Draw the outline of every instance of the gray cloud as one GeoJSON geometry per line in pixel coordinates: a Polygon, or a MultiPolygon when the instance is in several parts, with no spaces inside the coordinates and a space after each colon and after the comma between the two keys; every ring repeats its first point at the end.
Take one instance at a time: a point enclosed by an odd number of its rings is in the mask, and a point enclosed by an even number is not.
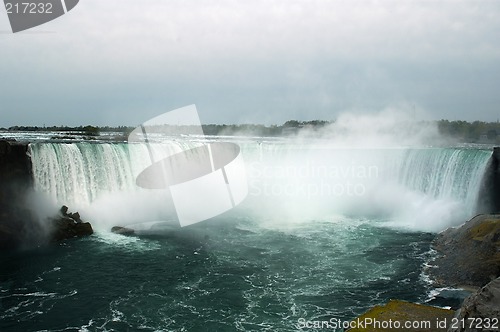
{"type": "Polygon", "coordinates": [[[0,69],[0,127],[18,124],[111,124],[136,124],[162,112],[193,103],[197,104],[203,122],[229,123],[234,122],[282,123],[288,119],[334,119],[342,112],[352,110],[376,111],[394,105],[413,105],[427,111],[427,118],[496,120],[499,116],[500,98],[495,90],[500,84],[500,47],[498,41],[500,1],[337,1],[320,0],[238,1],[221,0],[203,1],[108,1],[86,0],[61,18],[24,33],[10,34],[6,13],[0,12],[0,69]]]}

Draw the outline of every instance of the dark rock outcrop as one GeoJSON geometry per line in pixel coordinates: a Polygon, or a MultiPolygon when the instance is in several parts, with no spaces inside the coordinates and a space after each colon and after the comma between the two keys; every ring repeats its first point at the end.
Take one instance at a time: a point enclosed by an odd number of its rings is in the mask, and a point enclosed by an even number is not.
{"type": "Polygon", "coordinates": [[[115,226],[111,228],[111,232],[118,234],[125,235],[133,235],[135,234],[135,230],[125,227],[117,226],[115,226]]]}
{"type": "Polygon", "coordinates": [[[60,218],[53,221],[55,227],[55,231],[52,233],[51,238],[52,241],[59,241],[76,237],[81,237],[91,235],[93,234],[93,230],[91,225],[89,222],[85,222],[75,223],[74,220],[66,218],[60,218]]]}
{"type": "Polygon", "coordinates": [[[437,250],[439,256],[431,263],[434,266],[426,270],[434,280],[437,285],[442,286],[470,287],[475,288],[483,286],[492,280],[500,276],[500,215],[479,215],[457,228],[451,228],[439,234],[433,243],[433,247],[437,250]]]}
{"type": "Polygon", "coordinates": [[[478,194],[477,209],[477,213],[500,213],[500,147],[495,147],[487,166],[483,178],[479,195],[478,194]]]}
{"type": "Polygon", "coordinates": [[[462,306],[457,312],[455,316],[457,319],[455,326],[450,327],[448,332],[491,331],[497,331],[500,327],[500,322],[498,321],[500,318],[500,278],[497,278],[473,294],[466,298],[462,306]],[[487,328],[488,321],[491,325],[487,328]]]}
{"type": "Polygon", "coordinates": [[[36,217],[30,209],[26,201],[27,193],[32,189],[31,163],[27,154],[28,150],[28,145],[24,143],[20,143],[10,140],[0,140],[0,249],[6,249],[18,247],[22,243],[38,243],[43,232],[41,225],[37,222],[36,217]]]}
{"type": "Polygon", "coordinates": [[[93,230],[91,224],[88,222],[84,222],[82,221],[78,212],[72,213],[67,213],[68,209],[65,205],[60,209],[61,215],[51,219],[52,230],[50,234],[50,241],[59,241],[76,237],[81,237],[91,235],[93,234],[93,230]]]}
{"type": "MultiPolygon", "coordinates": [[[[0,140],[0,180],[4,184],[3,189],[5,189],[5,185],[10,184],[14,184],[22,189],[31,186],[32,182],[31,175],[31,163],[27,154],[28,148],[28,143],[22,143],[11,140],[0,140]]],[[[12,187],[8,188],[12,190],[12,187]]]]}

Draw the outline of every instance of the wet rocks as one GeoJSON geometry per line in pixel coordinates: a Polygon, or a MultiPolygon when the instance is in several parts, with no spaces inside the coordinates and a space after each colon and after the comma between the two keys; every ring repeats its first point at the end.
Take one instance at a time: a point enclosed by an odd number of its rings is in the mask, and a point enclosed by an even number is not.
{"type": "Polygon", "coordinates": [[[481,287],[500,276],[500,215],[478,215],[459,227],[448,229],[437,236],[433,244],[439,256],[431,263],[432,267],[426,270],[438,286],[472,287],[473,288],[481,287]]]}
{"type": "Polygon", "coordinates": [[[111,228],[111,232],[116,233],[114,234],[129,235],[133,235],[135,234],[135,230],[125,227],[117,226],[115,226],[111,228]]]}
{"type": "Polygon", "coordinates": [[[79,212],[72,213],[68,213],[68,207],[64,206],[60,210],[60,215],[51,219],[52,227],[52,231],[50,237],[51,241],[59,241],[76,237],[81,237],[91,235],[93,234],[93,230],[91,224],[87,222],[82,221],[79,212]]]}
{"type": "MultiPolygon", "coordinates": [[[[454,317],[453,311],[400,301],[392,300],[386,305],[374,307],[356,320],[373,319],[380,321],[424,321],[437,322],[434,326],[424,329],[412,329],[416,331],[437,331],[460,332],[487,331],[497,331],[500,322],[494,320],[500,318],[500,215],[479,215],[457,228],[450,228],[438,235],[432,244],[438,255],[427,270],[436,285],[442,287],[457,287],[477,290],[466,298],[454,317]],[[487,329],[485,322],[496,323],[495,328],[487,329]],[[447,323],[439,327],[438,322],[447,323]]],[[[348,331],[385,331],[388,329],[365,328],[355,327],[348,331]]]]}
{"type": "Polygon", "coordinates": [[[372,332],[393,331],[446,331],[455,313],[453,310],[444,309],[426,305],[412,303],[399,300],[390,300],[387,304],[375,306],[365,313],[355,319],[351,322],[349,332],[355,332],[368,331],[372,332]],[[426,326],[420,326],[413,328],[404,328],[408,322],[429,322],[426,326]],[[369,324],[370,321],[374,324],[369,324]]]}
{"type": "Polygon", "coordinates": [[[91,223],[82,221],[78,213],[60,214],[39,221],[32,210],[23,210],[10,213],[9,218],[10,222],[4,222],[0,223],[0,250],[27,249],[45,245],[51,242],[55,242],[77,237],[87,236],[93,234],[91,223]]]}
{"type": "Polygon", "coordinates": [[[489,331],[497,331],[500,326],[500,279],[499,277],[465,299],[461,308],[457,311],[455,323],[447,332],[489,331]]]}

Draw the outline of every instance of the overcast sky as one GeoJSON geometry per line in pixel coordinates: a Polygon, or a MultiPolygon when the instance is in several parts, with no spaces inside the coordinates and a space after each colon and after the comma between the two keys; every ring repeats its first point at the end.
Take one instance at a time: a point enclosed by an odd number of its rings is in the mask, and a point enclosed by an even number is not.
{"type": "Polygon", "coordinates": [[[416,108],[418,116],[427,119],[473,120],[496,121],[500,116],[500,0],[344,1],[322,0],[82,0],[73,10],[58,19],[24,32],[12,34],[5,9],[0,7],[0,128],[15,125],[136,125],[164,112],[190,104],[197,104],[202,123],[251,123],[280,124],[289,119],[309,120],[316,119],[332,120],[346,112],[376,112],[388,108],[399,108],[411,112],[416,108]]]}

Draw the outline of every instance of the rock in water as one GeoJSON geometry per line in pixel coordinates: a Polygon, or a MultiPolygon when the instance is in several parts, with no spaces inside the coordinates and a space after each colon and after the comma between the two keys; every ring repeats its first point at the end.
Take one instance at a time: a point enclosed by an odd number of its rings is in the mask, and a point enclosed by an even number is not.
{"type": "Polygon", "coordinates": [[[455,324],[449,328],[448,332],[485,331],[498,331],[500,315],[500,278],[495,279],[497,280],[492,281],[475,293],[466,298],[461,308],[457,311],[455,324]],[[488,321],[493,324],[497,327],[488,329],[486,325],[488,321]]]}
{"type": "Polygon", "coordinates": [[[118,234],[125,235],[133,235],[135,234],[135,230],[129,228],[118,226],[114,226],[113,228],[112,226],[111,232],[118,234]]]}
{"type": "Polygon", "coordinates": [[[64,205],[63,205],[60,210],[60,211],[63,216],[67,216],[68,214],[68,207],[64,205]]]}
{"type": "Polygon", "coordinates": [[[435,281],[437,285],[444,286],[453,286],[462,287],[467,286],[475,288],[481,287],[500,276],[500,215],[479,215],[457,228],[451,228],[439,234],[434,241],[433,246],[437,251],[440,256],[431,263],[433,267],[428,269],[428,272],[435,281]]]}
{"type": "Polygon", "coordinates": [[[93,234],[93,230],[91,224],[88,222],[84,222],[82,221],[78,212],[72,213],[67,213],[68,209],[65,205],[61,209],[61,216],[52,219],[54,229],[51,237],[52,241],[59,241],[70,238],[87,236],[93,234]]]}
{"type": "Polygon", "coordinates": [[[74,212],[76,213],[72,213],[68,214],[69,217],[74,220],[78,223],[84,222],[81,219],[79,212],[74,212]]]}
{"type": "Polygon", "coordinates": [[[75,224],[72,220],[70,221],[64,219],[60,219],[55,221],[56,229],[52,236],[52,241],[59,241],[75,237],[81,237],[93,234],[93,230],[91,224],[87,222],[77,223],[75,224]]]}

